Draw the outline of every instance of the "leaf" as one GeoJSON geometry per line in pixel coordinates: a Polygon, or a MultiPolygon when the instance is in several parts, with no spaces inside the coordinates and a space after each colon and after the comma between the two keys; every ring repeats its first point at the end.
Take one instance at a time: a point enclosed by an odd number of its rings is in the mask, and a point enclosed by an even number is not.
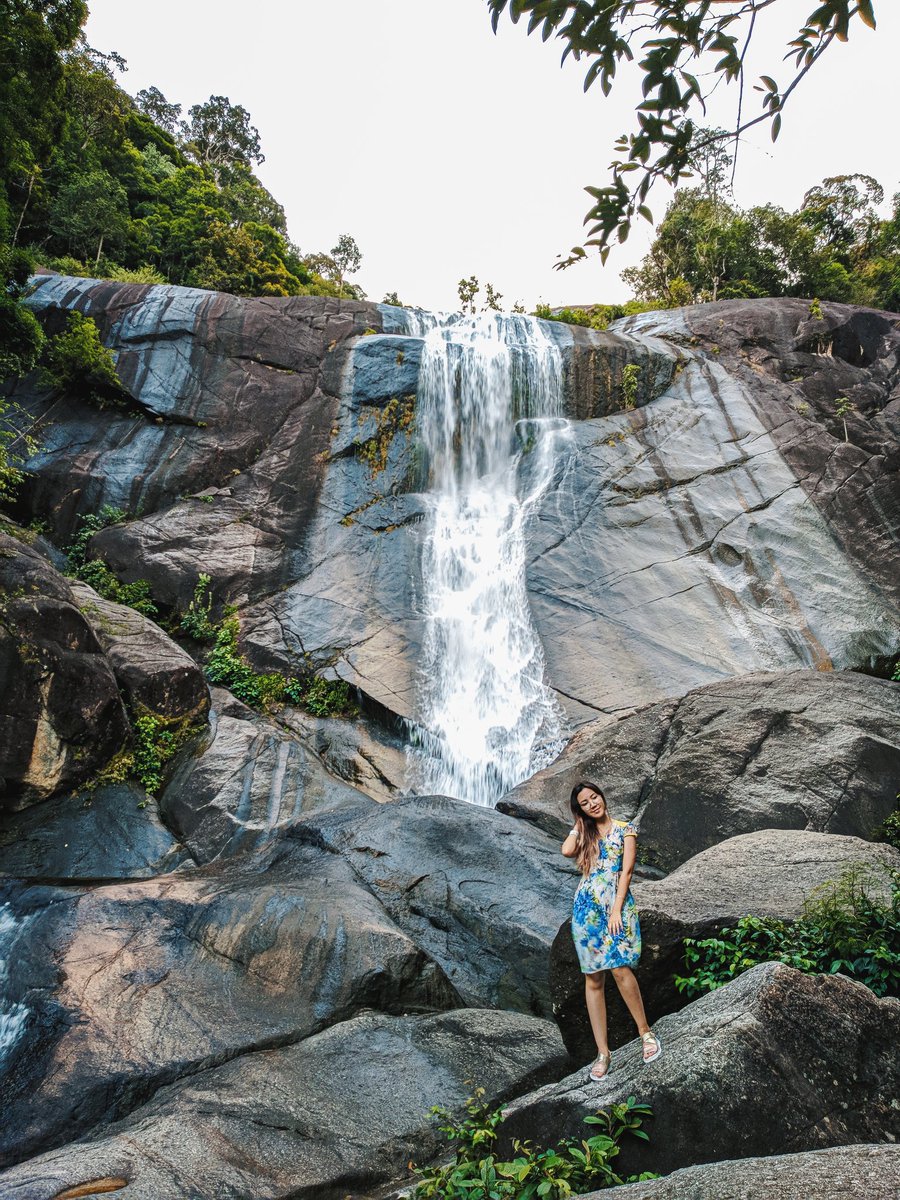
{"type": "Polygon", "coordinates": [[[771,138],[773,142],[777,140],[781,129],[782,119],[781,114],[777,113],[772,121],[771,134],[771,138]]]}

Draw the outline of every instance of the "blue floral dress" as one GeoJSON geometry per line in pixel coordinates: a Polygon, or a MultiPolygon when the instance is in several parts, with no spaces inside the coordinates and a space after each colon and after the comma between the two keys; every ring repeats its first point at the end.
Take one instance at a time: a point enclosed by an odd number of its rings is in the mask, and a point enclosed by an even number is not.
{"type": "Polygon", "coordinates": [[[622,909],[622,931],[614,936],[608,932],[608,919],[615,899],[619,875],[621,871],[626,837],[638,837],[634,824],[614,820],[610,834],[600,838],[598,861],[590,875],[582,879],[574,896],[572,923],[572,931],[581,971],[588,974],[616,967],[637,965],[641,950],[641,932],[635,901],[629,888],[622,909]]]}

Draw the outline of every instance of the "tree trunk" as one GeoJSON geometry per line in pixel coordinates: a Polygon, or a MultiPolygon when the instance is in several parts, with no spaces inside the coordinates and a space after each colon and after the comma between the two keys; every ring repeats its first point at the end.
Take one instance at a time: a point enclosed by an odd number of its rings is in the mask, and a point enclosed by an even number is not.
{"type": "Polygon", "coordinates": [[[29,183],[27,195],[12,240],[12,246],[16,245],[18,236],[31,198],[33,187],[37,172],[35,169],[29,177],[29,183]]]}
{"type": "Polygon", "coordinates": [[[101,256],[104,237],[105,236],[101,235],[98,247],[98,249],[95,261],[95,268],[99,265],[100,258],[101,256]]]}

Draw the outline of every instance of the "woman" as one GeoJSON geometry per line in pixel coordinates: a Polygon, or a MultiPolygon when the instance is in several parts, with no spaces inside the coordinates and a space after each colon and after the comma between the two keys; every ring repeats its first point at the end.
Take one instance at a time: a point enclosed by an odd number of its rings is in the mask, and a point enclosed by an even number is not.
{"type": "Polygon", "coordinates": [[[607,1034],[605,983],[607,970],[611,970],[616,983],[642,1038],[644,1063],[649,1063],[661,1055],[661,1044],[648,1026],[639,987],[632,969],[640,957],[641,937],[636,905],[629,889],[636,858],[637,831],[632,824],[611,819],[601,788],[590,782],[580,782],[571,790],[570,805],[576,823],[561,847],[563,856],[576,859],[583,876],[574,898],[572,930],[581,969],[585,976],[587,1007],[598,1053],[589,1075],[595,1082],[606,1076],[610,1062],[607,1034]]]}

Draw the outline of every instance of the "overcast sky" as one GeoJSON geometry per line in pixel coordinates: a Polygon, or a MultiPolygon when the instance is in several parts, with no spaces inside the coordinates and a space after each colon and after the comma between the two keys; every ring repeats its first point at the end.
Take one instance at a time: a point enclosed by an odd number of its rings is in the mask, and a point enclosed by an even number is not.
{"type": "MultiPolygon", "coordinates": [[[[552,270],[556,256],[581,239],[587,184],[603,184],[615,137],[633,127],[634,79],[617,83],[613,97],[605,100],[597,85],[585,96],[579,64],[559,66],[560,49],[504,19],[495,38],[483,0],[153,0],[91,0],[87,36],[97,48],[121,52],[130,65],[122,85],[132,94],[153,84],[185,107],[219,93],[246,107],[261,135],[266,160],[257,173],[285,208],[291,237],[305,251],[328,250],[343,231],[354,235],[365,257],[357,281],[374,301],[395,289],[404,302],[431,308],[457,308],[456,283],[463,274],[491,281],[504,297],[504,306],[618,301],[628,297],[618,272],[640,259],[650,240],[649,226],[639,231],[601,267],[597,259],[559,273],[552,270]]],[[[900,188],[897,117],[900,106],[900,3],[877,0],[878,32],[859,29],[848,45],[835,45],[798,90],[785,114],[783,134],[773,148],[766,132],[751,135],[740,156],[735,199],[743,205],[772,202],[794,209],[807,189],[826,175],[865,172],[879,178],[889,195],[900,188]]],[[[758,48],[756,72],[789,79],[778,40],[758,48]]],[[[812,0],[782,0],[794,31],[813,6],[812,0]]],[[[710,123],[727,123],[733,99],[725,94],[710,123]]],[[[650,197],[657,220],[665,210],[665,192],[650,197]]]]}

